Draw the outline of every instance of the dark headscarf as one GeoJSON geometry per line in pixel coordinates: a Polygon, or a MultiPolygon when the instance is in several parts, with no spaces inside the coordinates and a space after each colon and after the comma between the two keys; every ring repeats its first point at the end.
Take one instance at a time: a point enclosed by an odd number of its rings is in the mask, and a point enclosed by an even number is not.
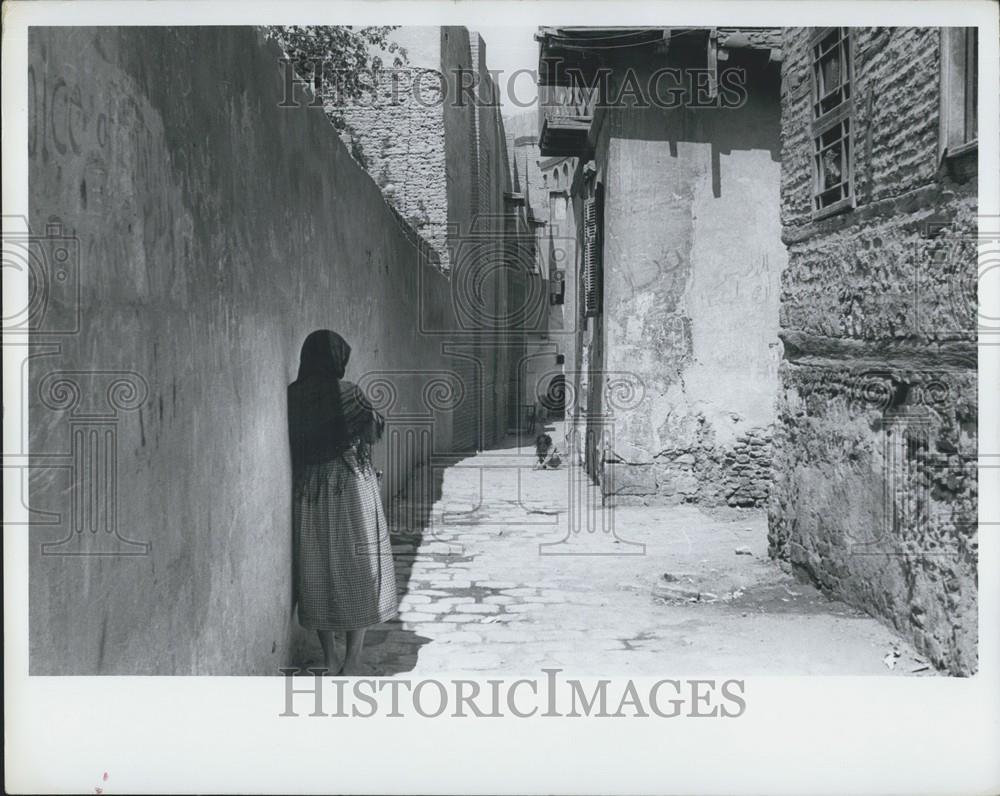
{"type": "Polygon", "coordinates": [[[325,329],[311,332],[304,341],[301,351],[297,382],[310,378],[343,379],[351,351],[350,345],[338,333],[325,329]]]}
{"type": "Polygon", "coordinates": [[[288,418],[293,470],[296,474],[305,465],[327,463],[360,441],[359,455],[363,461],[368,459],[368,446],[380,436],[383,422],[356,385],[343,379],[351,350],[350,345],[337,333],[324,329],[309,333],[301,349],[298,377],[288,388],[288,418]]]}

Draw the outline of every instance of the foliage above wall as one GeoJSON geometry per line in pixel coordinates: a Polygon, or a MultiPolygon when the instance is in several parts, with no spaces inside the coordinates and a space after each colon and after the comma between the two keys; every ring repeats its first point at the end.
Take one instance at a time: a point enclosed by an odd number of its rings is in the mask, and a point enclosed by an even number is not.
{"type": "Polygon", "coordinates": [[[373,90],[386,69],[386,60],[391,58],[391,68],[402,68],[407,62],[407,51],[389,37],[398,26],[271,26],[265,28],[265,34],[278,43],[293,63],[299,76],[313,83],[321,96],[329,117],[351,150],[353,156],[364,166],[365,159],[358,140],[339,109],[347,102],[360,100],[365,93],[373,90]],[[321,71],[317,74],[317,64],[321,71]]]}

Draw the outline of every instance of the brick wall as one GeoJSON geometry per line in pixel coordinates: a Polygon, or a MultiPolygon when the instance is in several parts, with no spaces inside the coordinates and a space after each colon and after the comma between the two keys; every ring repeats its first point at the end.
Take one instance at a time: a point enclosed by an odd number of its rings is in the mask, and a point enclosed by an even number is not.
{"type": "Polygon", "coordinates": [[[359,102],[329,107],[330,111],[341,115],[349,126],[350,135],[362,153],[363,164],[389,201],[400,213],[432,246],[438,256],[439,267],[446,272],[451,268],[451,257],[448,244],[449,207],[448,203],[445,122],[449,84],[442,81],[442,44],[446,29],[435,27],[413,27],[396,30],[392,36],[408,50],[408,64],[385,75],[371,96],[365,96],[359,102]]]}
{"type": "Polygon", "coordinates": [[[780,321],[785,345],[773,453],[774,483],[770,513],[770,549],[834,594],[884,619],[911,639],[938,666],[961,675],[976,669],[976,399],[975,288],[976,181],[955,182],[938,159],[940,37],[936,28],[855,28],[855,130],[856,208],[825,219],[812,218],[809,30],[785,31],[782,97],[782,222],[790,259],[782,280],[780,321]]]}
{"type": "Polygon", "coordinates": [[[510,381],[516,364],[510,354],[509,279],[513,265],[505,242],[506,214],[504,195],[511,185],[503,122],[498,104],[499,90],[486,71],[487,47],[481,36],[462,27],[402,27],[391,34],[408,51],[408,66],[384,77],[375,101],[365,101],[330,110],[341,113],[350,126],[350,136],[360,147],[365,165],[386,196],[437,253],[437,261],[451,281],[452,325],[433,329],[433,333],[447,332],[455,354],[452,364],[462,380],[466,398],[455,412],[453,440],[458,451],[496,442],[506,429],[510,381]]]}

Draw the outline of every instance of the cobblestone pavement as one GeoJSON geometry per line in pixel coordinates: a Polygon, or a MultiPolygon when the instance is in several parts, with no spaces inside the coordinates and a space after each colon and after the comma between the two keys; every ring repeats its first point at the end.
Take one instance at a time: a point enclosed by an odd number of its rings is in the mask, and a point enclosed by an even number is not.
{"type": "MultiPolygon", "coordinates": [[[[622,507],[602,513],[597,505],[589,513],[580,508],[598,497],[579,468],[535,471],[530,447],[512,447],[480,453],[452,464],[440,474],[440,496],[424,512],[427,524],[422,534],[394,534],[393,544],[401,602],[399,619],[369,630],[365,661],[376,675],[537,674],[541,667],[558,667],[570,674],[644,676],[789,674],[894,675],[932,672],[912,648],[876,620],[828,598],[782,571],[766,554],[766,515],[762,512],[700,510],[694,507],[622,507]]],[[[322,660],[315,641],[307,663],[322,660]]]]}

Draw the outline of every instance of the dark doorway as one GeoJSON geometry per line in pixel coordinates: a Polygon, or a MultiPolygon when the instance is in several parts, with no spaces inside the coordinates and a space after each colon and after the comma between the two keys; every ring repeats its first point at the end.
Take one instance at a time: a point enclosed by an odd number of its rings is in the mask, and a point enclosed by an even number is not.
{"type": "Polygon", "coordinates": [[[548,414],[551,419],[564,419],[565,414],[566,394],[566,383],[564,375],[560,374],[553,377],[550,381],[544,397],[542,403],[548,414]]]}

